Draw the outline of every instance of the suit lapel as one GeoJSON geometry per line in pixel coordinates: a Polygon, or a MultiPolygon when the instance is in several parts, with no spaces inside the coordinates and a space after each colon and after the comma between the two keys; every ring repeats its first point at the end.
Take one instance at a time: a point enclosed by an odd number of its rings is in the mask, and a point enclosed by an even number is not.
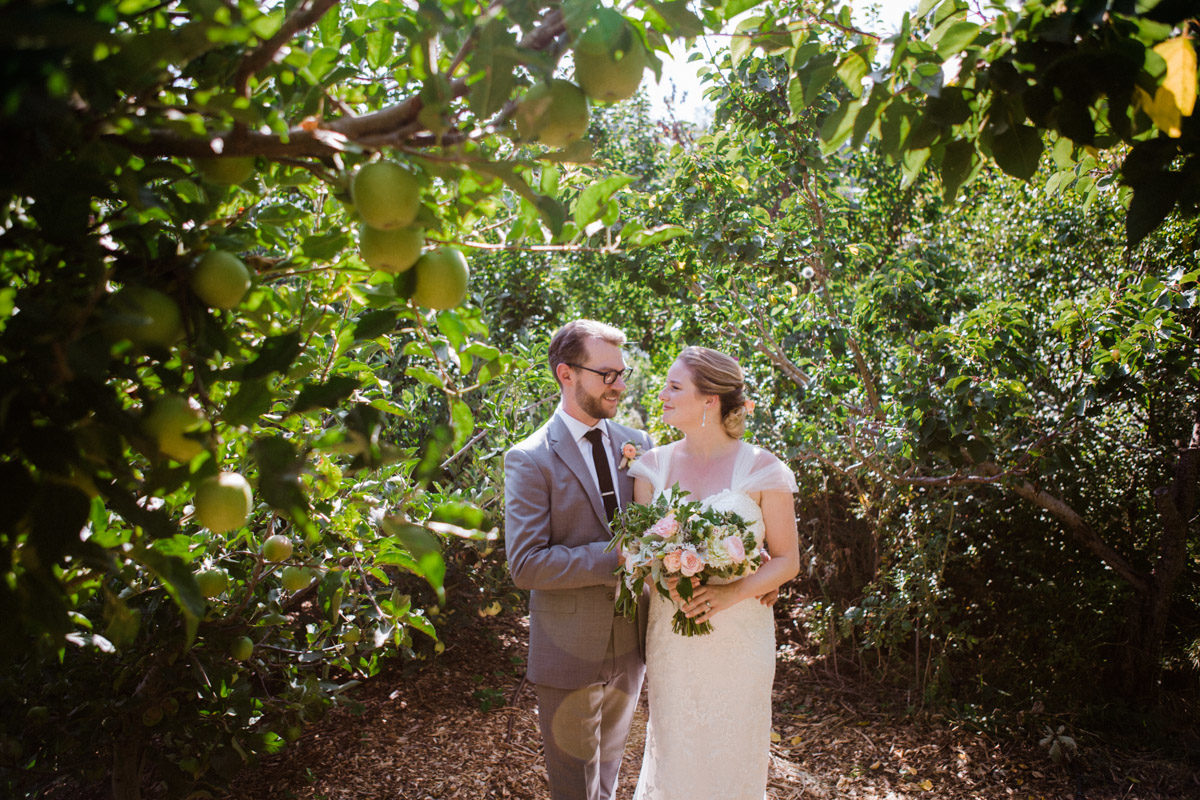
{"type": "Polygon", "coordinates": [[[549,430],[550,443],[554,452],[577,478],[590,499],[593,510],[599,520],[607,527],[608,523],[604,513],[603,503],[596,485],[584,461],[578,445],[572,438],[564,422],[555,414],[549,430]]]}

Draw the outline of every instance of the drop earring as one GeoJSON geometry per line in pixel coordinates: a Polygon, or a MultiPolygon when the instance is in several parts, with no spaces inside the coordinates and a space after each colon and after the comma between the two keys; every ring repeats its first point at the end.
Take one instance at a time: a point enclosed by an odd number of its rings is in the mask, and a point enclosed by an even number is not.
{"type": "Polygon", "coordinates": [[[702,416],[702,420],[701,427],[705,427],[706,425],[707,411],[708,405],[706,404],[703,411],[702,416]]]}

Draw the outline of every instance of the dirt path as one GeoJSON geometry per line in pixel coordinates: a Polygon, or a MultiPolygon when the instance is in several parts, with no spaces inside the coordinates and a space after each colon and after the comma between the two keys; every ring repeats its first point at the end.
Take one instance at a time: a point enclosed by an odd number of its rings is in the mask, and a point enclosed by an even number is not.
{"type": "MultiPolygon", "coordinates": [[[[532,692],[520,687],[525,649],[525,620],[509,616],[481,620],[454,633],[443,656],[427,668],[388,670],[367,682],[355,697],[361,709],[338,708],[310,727],[294,745],[240,775],[228,797],[261,799],[306,798],[329,800],[427,800],[493,798],[548,799],[532,692]]],[[[828,678],[798,654],[781,647],[774,698],[775,715],[770,786],[772,800],[1013,800],[1151,800],[1200,798],[1200,778],[1178,765],[1147,756],[1114,757],[1094,753],[1079,774],[1053,765],[1035,740],[1027,743],[998,742],[935,718],[889,713],[885,699],[866,696],[863,689],[828,678]]],[[[626,753],[618,799],[629,800],[636,782],[646,720],[643,700],[626,753]]]]}

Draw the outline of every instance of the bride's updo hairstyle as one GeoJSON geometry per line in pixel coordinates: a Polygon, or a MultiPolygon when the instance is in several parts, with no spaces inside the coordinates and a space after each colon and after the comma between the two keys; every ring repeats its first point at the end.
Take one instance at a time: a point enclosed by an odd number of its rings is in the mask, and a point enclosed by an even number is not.
{"type": "Polygon", "coordinates": [[[718,396],[721,424],[726,434],[735,439],[740,439],[745,432],[746,418],[744,373],[736,360],[725,354],[705,347],[689,346],[680,353],[677,359],[688,368],[694,385],[701,394],[718,396]]]}

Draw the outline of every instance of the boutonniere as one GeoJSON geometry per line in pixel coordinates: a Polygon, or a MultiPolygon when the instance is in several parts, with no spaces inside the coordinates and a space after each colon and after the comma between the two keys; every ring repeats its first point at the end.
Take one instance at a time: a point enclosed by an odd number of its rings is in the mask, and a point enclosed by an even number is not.
{"type": "Polygon", "coordinates": [[[634,461],[642,455],[643,451],[636,442],[630,440],[623,443],[621,449],[622,458],[619,464],[619,469],[623,470],[627,469],[632,465],[634,461]]]}

